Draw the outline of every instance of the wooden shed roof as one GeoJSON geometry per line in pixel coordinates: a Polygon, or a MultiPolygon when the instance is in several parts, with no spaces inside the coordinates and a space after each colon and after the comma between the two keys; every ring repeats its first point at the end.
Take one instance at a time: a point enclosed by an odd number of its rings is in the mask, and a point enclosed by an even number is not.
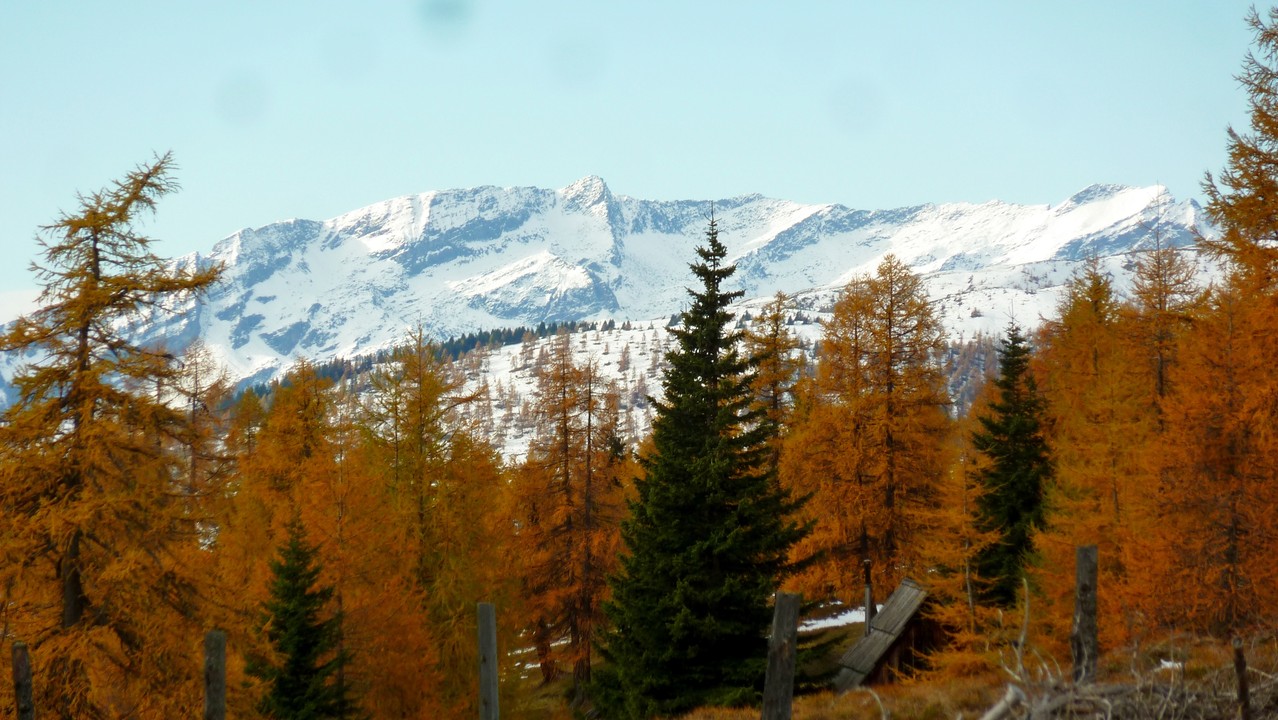
{"type": "Polygon", "coordinates": [[[870,631],[842,656],[839,662],[841,667],[834,681],[835,690],[842,692],[860,686],[867,677],[872,674],[885,654],[905,630],[922,605],[927,593],[919,584],[907,578],[899,585],[870,622],[870,631]]]}

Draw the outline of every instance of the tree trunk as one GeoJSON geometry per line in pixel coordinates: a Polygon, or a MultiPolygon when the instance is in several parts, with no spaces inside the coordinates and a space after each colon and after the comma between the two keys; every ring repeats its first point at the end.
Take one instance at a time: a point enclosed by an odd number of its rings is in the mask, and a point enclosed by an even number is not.
{"type": "Polygon", "coordinates": [[[81,555],[80,550],[81,530],[74,530],[59,564],[59,575],[62,587],[62,609],[61,628],[70,628],[78,624],[84,614],[86,603],[79,566],[81,555]]]}

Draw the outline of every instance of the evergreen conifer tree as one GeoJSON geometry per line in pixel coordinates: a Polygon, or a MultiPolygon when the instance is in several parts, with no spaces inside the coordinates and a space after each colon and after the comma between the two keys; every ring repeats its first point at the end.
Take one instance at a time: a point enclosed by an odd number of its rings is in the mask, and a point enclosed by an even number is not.
{"type": "Polygon", "coordinates": [[[790,571],[788,552],[807,530],[791,519],[799,504],[780,488],[767,464],[769,423],[764,422],[759,409],[751,410],[753,363],[738,352],[740,333],[735,331],[728,304],[741,295],[722,288],[736,268],[723,262],[727,253],[712,217],[698,261],[690,266],[703,287],[689,291],[692,301],[673,331],[678,344],[667,356],[669,367],[663,381],[665,395],[653,423],[653,451],[644,458],[631,518],[622,525],[622,537],[630,553],[622,557],[622,571],[612,579],[613,600],[605,606],[613,626],[601,645],[608,666],[599,675],[599,699],[608,718],[637,718],[672,714],[705,704],[737,704],[753,700],[763,680],[770,601],[782,577],[790,571]]]}
{"type": "Polygon", "coordinates": [[[301,522],[294,520],[288,524],[286,541],[279,549],[279,556],[271,565],[273,576],[270,599],[265,603],[262,629],[278,657],[278,665],[261,659],[250,660],[248,674],[266,681],[267,693],[258,705],[259,713],[276,720],[321,720],[356,717],[356,708],[341,675],[349,657],[339,648],[342,619],[340,612],[324,619],[325,607],[333,596],[333,588],[316,586],[321,570],[316,558],[316,549],[306,543],[301,522]]]}
{"type": "Polygon", "coordinates": [[[1025,566],[1034,550],[1032,532],[1043,523],[1045,486],[1053,471],[1043,428],[1046,406],[1029,371],[1030,349],[1019,328],[1014,324],[1008,327],[1006,339],[999,352],[1000,375],[994,382],[996,389],[987,414],[978,418],[980,425],[973,435],[973,447],[990,460],[977,477],[985,489],[977,501],[981,529],[998,532],[1000,538],[977,555],[975,564],[980,576],[990,581],[986,596],[993,603],[1008,607],[1015,603],[1025,566]]]}

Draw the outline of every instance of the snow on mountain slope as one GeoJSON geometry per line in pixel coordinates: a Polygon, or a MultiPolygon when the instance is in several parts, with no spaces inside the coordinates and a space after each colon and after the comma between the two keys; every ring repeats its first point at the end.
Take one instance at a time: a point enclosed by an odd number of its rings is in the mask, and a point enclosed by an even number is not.
{"type": "MultiPolygon", "coordinates": [[[[783,290],[813,311],[825,306],[851,277],[872,271],[885,254],[894,253],[924,275],[941,317],[956,335],[1001,329],[1011,317],[1030,326],[1055,306],[1055,290],[1082,260],[1095,255],[1125,284],[1122,268],[1134,250],[1152,246],[1156,234],[1164,245],[1188,246],[1198,232],[1209,232],[1194,201],[1173,202],[1162,187],[1090,186],[1057,205],[1024,206],[992,201],[980,205],[952,203],[885,210],[859,210],[840,205],[807,205],[753,195],[714,201],[652,201],[614,195],[601,178],[591,176],[560,189],[486,187],[437,191],[391,199],[323,221],[295,219],[237,232],[216,244],[207,256],[195,254],[177,262],[225,265],[225,277],[199,306],[189,303],[175,316],[153,315],[140,320],[135,331],[142,337],[177,345],[199,336],[236,378],[265,381],[303,356],[317,361],[372,352],[398,343],[416,325],[435,338],[555,320],[612,319],[661,322],[684,307],[695,246],[702,241],[712,211],[738,272],[733,281],[750,307],[783,290]]],[[[17,358],[4,358],[0,376],[8,377],[17,358]]]]}

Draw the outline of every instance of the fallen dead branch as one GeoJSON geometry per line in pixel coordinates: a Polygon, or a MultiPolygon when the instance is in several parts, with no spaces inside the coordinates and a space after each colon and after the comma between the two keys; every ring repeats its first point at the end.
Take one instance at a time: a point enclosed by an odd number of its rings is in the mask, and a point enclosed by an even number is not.
{"type": "MultiPolygon", "coordinates": [[[[1034,687],[1028,691],[1012,683],[1003,698],[983,715],[981,720],[1042,720],[1100,718],[1119,720],[1201,720],[1238,717],[1237,695],[1228,686],[1214,681],[1209,687],[1197,687],[1181,684],[1097,684],[1075,687],[1034,687]]],[[[1268,680],[1262,684],[1253,685],[1251,698],[1256,718],[1278,718],[1278,681],[1268,680]]]]}

